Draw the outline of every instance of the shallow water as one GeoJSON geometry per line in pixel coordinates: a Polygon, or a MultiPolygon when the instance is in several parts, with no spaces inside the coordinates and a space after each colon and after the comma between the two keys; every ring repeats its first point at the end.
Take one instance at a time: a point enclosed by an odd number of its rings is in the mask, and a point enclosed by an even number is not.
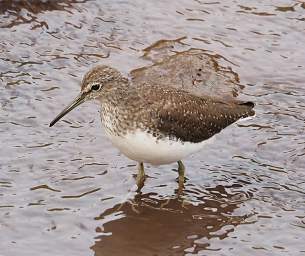
{"type": "Polygon", "coordinates": [[[304,71],[305,57],[305,4],[300,1],[201,1],[84,1],[56,2],[47,7],[42,3],[34,5],[4,1],[0,3],[0,185],[0,255],[223,255],[305,255],[305,215],[305,75],[304,71]],[[213,56],[220,56],[219,62],[236,73],[243,87],[238,97],[256,102],[256,115],[254,119],[238,123],[225,130],[203,151],[187,159],[187,181],[182,195],[177,195],[176,165],[155,167],[147,166],[148,178],[140,195],[134,191],[136,164],[122,156],[105,137],[101,129],[97,106],[93,103],[87,103],[72,112],[54,127],[48,128],[49,121],[79,92],[79,84],[84,72],[97,63],[110,64],[126,74],[132,70],[153,64],[158,58],[146,54],[150,46],[155,48],[177,38],[183,44],[174,51],[184,51],[192,48],[201,49],[213,56]]]}

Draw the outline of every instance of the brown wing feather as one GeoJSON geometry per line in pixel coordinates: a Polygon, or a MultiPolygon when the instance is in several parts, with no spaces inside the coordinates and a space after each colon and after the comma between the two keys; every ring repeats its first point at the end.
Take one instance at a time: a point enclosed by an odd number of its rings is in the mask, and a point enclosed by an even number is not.
{"type": "Polygon", "coordinates": [[[169,101],[159,111],[159,115],[157,127],[159,131],[168,136],[180,139],[181,141],[197,143],[207,139],[218,133],[227,126],[237,121],[238,119],[254,115],[255,113],[253,109],[255,103],[249,102],[221,102],[208,97],[207,98],[195,97],[186,93],[175,93],[169,97],[169,101]]]}

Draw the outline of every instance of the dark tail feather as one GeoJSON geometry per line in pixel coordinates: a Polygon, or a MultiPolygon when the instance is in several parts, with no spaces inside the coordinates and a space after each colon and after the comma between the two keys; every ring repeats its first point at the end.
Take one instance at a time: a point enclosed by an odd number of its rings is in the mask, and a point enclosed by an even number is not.
{"type": "Polygon", "coordinates": [[[247,107],[248,109],[246,113],[246,116],[244,117],[249,116],[254,116],[255,114],[255,112],[253,108],[255,107],[255,103],[251,102],[252,101],[248,101],[246,102],[240,102],[239,105],[247,107]]]}
{"type": "Polygon", "coordinates": [[[240,102],[239,105],[244,105],[250,107],[251,109],[255,107],[255,103],[251,102],[252,101],[249,101],[245,102],[240,102]]]}

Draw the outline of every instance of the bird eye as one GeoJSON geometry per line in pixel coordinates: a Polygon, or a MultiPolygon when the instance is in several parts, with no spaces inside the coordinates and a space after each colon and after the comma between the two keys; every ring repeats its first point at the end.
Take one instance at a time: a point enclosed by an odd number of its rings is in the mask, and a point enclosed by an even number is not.
{"type": "Polygon", "coordinates": [[[95,84],[90,88],[93,90],[98,91],[100,88],[101,87],[100,84],[95,84]]]}

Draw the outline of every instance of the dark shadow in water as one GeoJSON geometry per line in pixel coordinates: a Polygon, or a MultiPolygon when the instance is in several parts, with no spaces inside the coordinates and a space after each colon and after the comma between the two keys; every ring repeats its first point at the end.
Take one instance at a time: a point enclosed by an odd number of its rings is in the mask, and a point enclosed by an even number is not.
{"type": "Polygon", "coordinates": [[[0,14],[2,14],[7,11],[12,12],[12,11],[16,12],[20,12],[23,8],[34,14],[36,14],[45,11],[62,10],[66,10],[67,7],[72,7],[72,4],[77,3],[82,3],[87,1],[85,0],[44,0],[46,1],[38,0],[2,0],[0,6],[0,14]]]}
{"type": "Polygon", "coordinates": [[[37,14],[47,11],[55,11],[53,10],[62,11],[66,11],[70,12],[69,9],[73,7],[73,4],[86,2],[88,0],[60,0],[62,1],[54,0],[44,0],[46,1],[38,0],[31,0],[33,1],[25,0],[4,0],[0,2],[0,15],[6,14],[7,21],[0,25],[0,28],[10,28],[22,24],[30,23],[34,23],[33,29],[41,27],[49,28],[46,20],[42,20],[42,21],[37,18],[37,14]],[[22,10],[26,10],[26,12],[22,12],[22,10]]]}
{"type": "Polygon", "coordinates": [[[97,256],[105,255],[109,256],[114,255],[183,255],[186,249],[192,252],[197,252],[204,249],[211,250],[209,240],[214,237],[223,239],[239,225],[245,222],[249,215],[245,214],[241,216],[231,214],[238,208],[240,203],[252,195],[243,193],[243,200],[236,200],[236,197],[240,197],[241,192],[233,193],[228,192],[233,186],[228,187],[218,186],[201,191],[189,184],[189,190],[185,190],[183,196],[175,196],[169,199],[163,199],[155,193],[141,194],[137,194],[134,199],[121,205],[117,205],[101,214],[96,220],[105,220],[106,224],[96,229],[97,232],[103,234],[98,236],[96,242],[91,248],[97,256]],[[191,202],[184,198],[191,198],[191,202]]]}

